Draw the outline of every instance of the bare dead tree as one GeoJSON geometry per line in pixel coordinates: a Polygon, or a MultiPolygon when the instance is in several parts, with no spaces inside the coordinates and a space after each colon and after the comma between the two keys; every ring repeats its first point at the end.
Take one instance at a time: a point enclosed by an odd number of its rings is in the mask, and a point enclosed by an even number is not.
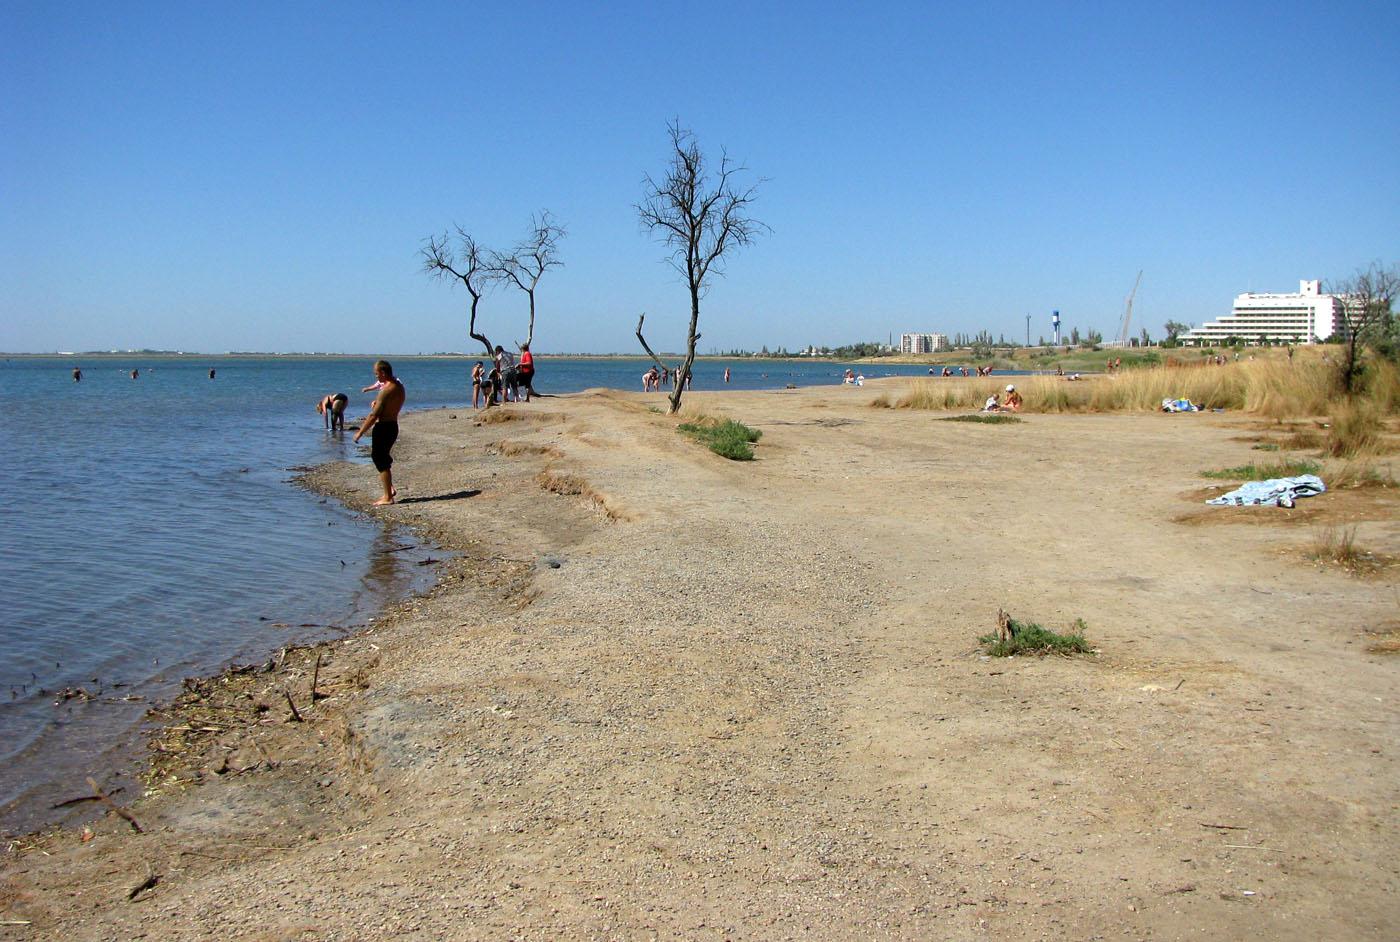
{"type": "Polygon", "coordinates": [[[555,222],[547,209],[531,218],[531,233],[508,253],[492,252],[489,264],[490,272],[501,280],[510,282],[527,295],[529,302],[529,320],[525,345],[532,344],[536,315],[536,288],[546,271],[563,265],[558,256],[558,244],[566,234],[565,228],[555,222]]]}
{"type": "Polygon", "coordinates": [[[1363,354],[1367,345],[1387,352],[1394,345],[1396,328],[1393,303],[1400,288],[1400,266],[1383,267],[1378,260],[1364,269],[1359,269],[1352,277],[1328,284],[1327,292],[1341,298],[1340,317],[1344,333],[1340,381],[1345,392],[1349,395],[1355,392],[1364,371],[1363,354]]]}
{"type": "MultiPolygon", "coordinates": [[[[658,181],[649,174],[644,178],[644,199],[636,206],[643,227],[672,249],[668,261],[686,280],[691,306],[686,356],[678,370],[670,400],[669,414],[678,413],[684,388],[692,370],[697,342],[700,301],[707,293],[711,276],[721,274],[725,259],[739,247],[750,244],[767,227],[747,215],[755,196],[756,184],[745,189],[737,189],[735,178],[746,170],[722,151],[718,168],[712,173],[694,135],[674,121],[668,125],[671,148],[665,175],[658,181]]],[[[650,350],[642,336],[640,319],[637,335],[650,354],[650,350]]]]}
{"type": "Polygon", "coordinates": [[[478,306],[483,295],[493,286],[495,279],[487,260],[488,254],[461,226],[456,226],[457,248],[453,248],[448,234],[430,237],[420,251],[425,272],[434,277],[455,279],[465,286],[470,296],[469,335],[483,345],[489,358],[494,355],[494,348],[486,336],[477,329],[478,306]]]}
{"type": "Polygon", "coordinates": [[[645,312],[639,315],[639,319],[636,331],[636,335],[642,347],[661,370],[669,372],[672,368],[668,367],[657,355],[650,347],[643,334],[643,325],[645,317],[645,312]]]}

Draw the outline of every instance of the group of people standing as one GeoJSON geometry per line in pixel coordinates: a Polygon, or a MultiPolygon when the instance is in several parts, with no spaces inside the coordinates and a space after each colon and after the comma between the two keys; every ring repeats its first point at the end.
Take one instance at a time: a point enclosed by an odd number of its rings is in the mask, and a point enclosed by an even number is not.
{"type": "Polygon", "coordinates": [[[484,361],[476,361],[472,371],[473,408],[489,407],[509,401],[522,401],[529,402],[532,395],[538,395],[533,388],[534,364],[529,342],[520,345],[521,352],[519,359],[499,345],[495,347],[490,371],[486,370],[484,361]]]}
{"type": "MultiPolygon", "coordinates": [[[[681,370],[679,369],[671,370],[663,366],[659,368],[653,364],[642,376],[643,392],[660,391],[662,385],[669,385],[678,380],[681,370]]],[[[685,383],[685,388],[690,390],[693,380],[693,372],[686,374],[685,383]]],[[[729,382],[730,371],[726,367],[725,374],[725,383],[729,382]]]]}

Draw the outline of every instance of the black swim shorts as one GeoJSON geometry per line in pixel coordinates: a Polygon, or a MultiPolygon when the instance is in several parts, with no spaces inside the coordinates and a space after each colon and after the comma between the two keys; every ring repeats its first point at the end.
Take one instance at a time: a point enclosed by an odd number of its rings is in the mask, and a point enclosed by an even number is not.
{"type": "Polygon", "coordinates": [[[371,428],[371,457],[376,469],[381,472],[388,470],[392,466],[393,460],[390,452],[398,436],[398,425],[396,421],[379,421],[371,428]]]}

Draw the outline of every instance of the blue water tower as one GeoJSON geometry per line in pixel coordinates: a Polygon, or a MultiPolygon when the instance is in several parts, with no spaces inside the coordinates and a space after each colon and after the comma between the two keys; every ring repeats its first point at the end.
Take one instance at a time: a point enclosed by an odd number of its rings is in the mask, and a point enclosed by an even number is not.
{"type": "Polygon", "coordinates": [[[1061,341],[1060,328],[1060,313],[1057,309],[1052,312],[1052,322],[1054,337],[1054,345],[1059,346],[1061,341]]]}

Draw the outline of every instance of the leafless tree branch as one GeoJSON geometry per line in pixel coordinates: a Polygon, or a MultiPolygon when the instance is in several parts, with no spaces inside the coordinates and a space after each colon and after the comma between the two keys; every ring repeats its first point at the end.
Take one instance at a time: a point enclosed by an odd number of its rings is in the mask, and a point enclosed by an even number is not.
{"type": "Polygon", "coordinates": [[[1400,265],[1383,266],[1378,260],[1348,278],[1328,283],[1326,292],[1342,298],[1340,314],[1344,332],[1344,353],[1341,368],[1341,381],[1344,391],[1349,395],[1355,392],[1364,369],[1362,355],[1366,346],[1388,346],[1398,341],[1393,305],[1400,288],[1400,265]]]}
{"type": "Polygon", "coordinates": [[[490,357],[495,350],[487,337],[477,330],[478,306],[483,296],[494,284],[496,278],[486,262],[488,253],[461,225],[455,227],[457,236],[457,245],[454,249],[447,233],[437,236],[430,236],[420,250],[424,271],[433,277],[454,279],[465,286],[471,298],[469,313],[469,336],[481,343],[490,357]]]}
{"type": "Polygon", "coordinates": [[[529,320],[525,344],[532,344],[536,315],[536,288],[546,271],[564,265],[558,256],[559,242],[567,235],[564,227],[556,222],[548,210],[544,210],[531,218],[531,232],[509,252],[491,252],[486,268],[498,279],[509,282],[527,295],[529,302],[529,320]]]}
{"type": "MultiPolygon", "coordinates": [[[[747,170],[722,151],[716,172],[708,171],[706,159],[692,133],[673,121],[667,125],[671,146],[666,174],[660,181],[648,174],[643,177],[643,199],[636,207],[642,227],[671,249],[667,262],[685,278],[692,304],[686,358],[678,370],[677,380],[671,396],[670,413],[677,413],[695,356],[700,299],[707,294],[711,276],[722,274],[725,259],[737,248],[751,244],[768,227],[748,216],[758,185],[742,190],[736,187],[734,178],[747,170]]],[[[657,359],[643,339],[640,319],[637,334],[647,352],[657,359]]]]}

